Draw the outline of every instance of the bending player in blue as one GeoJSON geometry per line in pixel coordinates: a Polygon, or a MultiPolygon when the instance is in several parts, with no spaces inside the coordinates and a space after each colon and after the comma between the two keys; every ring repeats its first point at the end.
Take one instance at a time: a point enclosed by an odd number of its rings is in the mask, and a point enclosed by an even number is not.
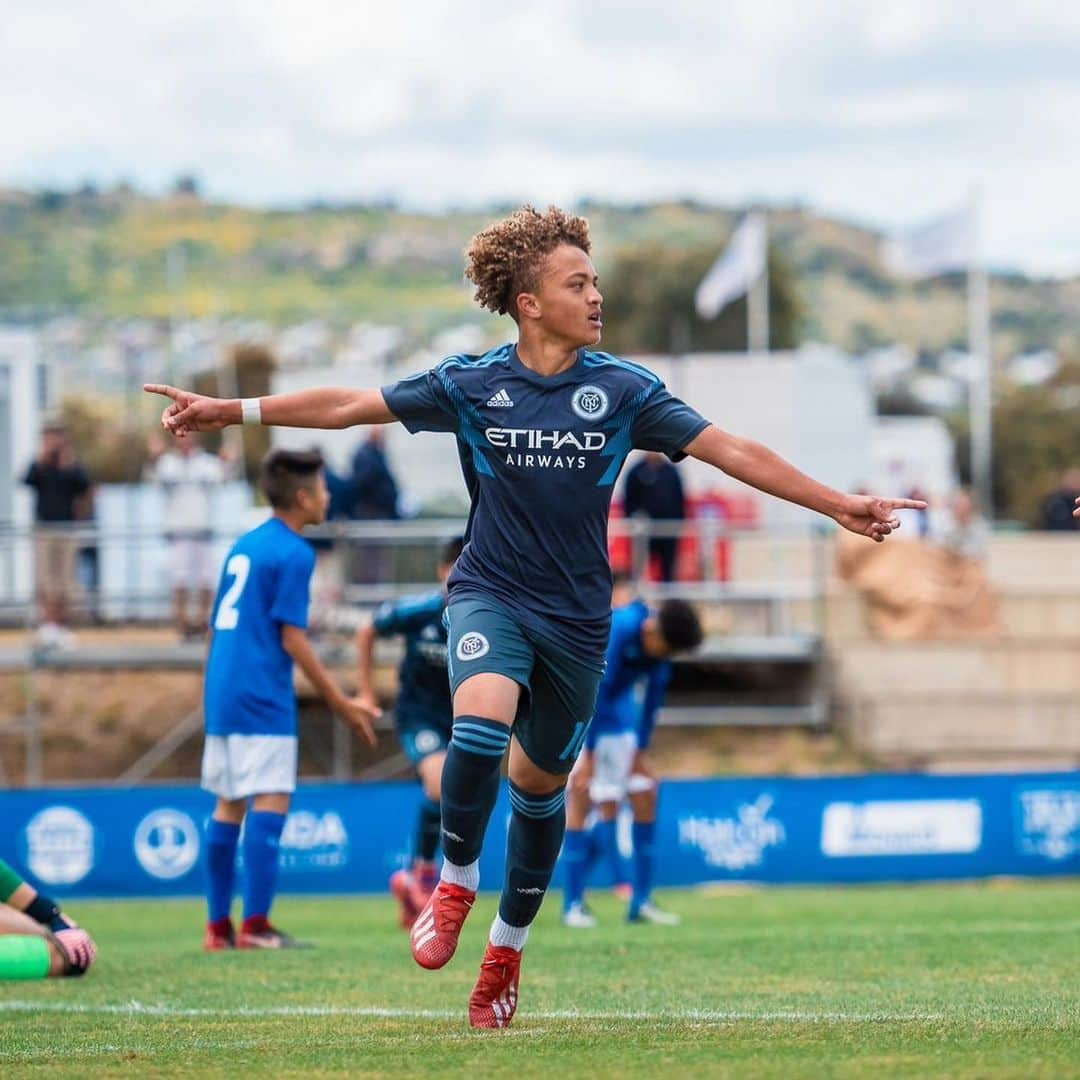
{"type": "Polygon", "coordinates": [[[300,943],[268,922],[277,882],[280,840],[297,775],[297,715],[292,666],[296,662],[332,710],[374,746],[373,710],[356,698],[347,698],[320,662],[306,634],[310,580],[315,560],[314,549],[300,534],[303,527],[323,522],[329,498],[319,453],[276,450],[262,464],[260,486],[274,511],[270,519],[238,539],[227,555],[213,610],[204,689],[205,738],[201,786],[218,797],[206,834],[208,921],[203,943],[204,950],[297,947],[300,943]],[[231,918],[237,851],[242,822],[245,878],[242,928],[235,934],[231,918]]]}
{"type": "Polygon", "coordinates": [[[613,611],[605,671],[582,753],[570,775],[567,798],[567,825],[563,847],[564,879],[564,926],[590,929],[596,921],[584,904],[586,879],[590,861],[590,833],[585,829],[590,808],[595,806],[599,819],[593,831],[601,851],[617,877],[621,866],[615,823],[620,803],[628,796],[632,811],[633,878],[628,921],[672,924],[678,918],[659,909],[652,901],[657,784],[645,758],[657,714],[671,677],[671,655],[696,648],[703,638],[700,621],[695,609],[683,600],[669,599],[653,612],[639,599],[613,611]]]}
{"type": "Polygon", "coordinates": [[[627,455],[635,448],[664,452],[677,461],[689,454],[767,493],[825,514],[841,526],[880,542],[898,526],[897,509],[924,507],[924,502],[844,494],[816,482],[761,444],[722,431],[668,392],[659,378],[643,367],[596,350],[602,333],[601,300],[586,220],[553,207],[543,214],[527,206],[474,236],[466,252],[466,271],[481,306],[514,319],[518,338],[481,356],[453,355],[433,368],[380,390],[325,387],[254,399],[217,399],[155,383],[144,389],[170,398],[161,420],[168,431],[213,430],[242,422],[328,429],[400,421],[411,431],[452,432],[471,502],[465,547],[448,581],[449,657],[455,725],[442,776],[442,869],[439,883],[409,937],[415,961],[425,968],[440,968],[452,958],[479,885],[479,855],[499,788],[500,764],[507,750],[511,814],[500,903],[468,1007],[470,1025],[491,1029],[509,1024],[517,1005],[522,950],[548,887],[564,835],[564,788],[593,712],[609,634],[611,579],[605,535],[613,486],[627,455]]]}
{"type": "Polygon", "coordinates": [[[357,698],[373,711],[377,710],[372,676],[375,639],[401,635],[405,638],[405,653],[399,672],[394,724],[402,747],[417,773],[424,793],[419,805],[411,868],[397,870],[390,879],[391,891],[399,903],[401,927],[409,930],[430,898],[439,877],[435,861],[439,845],[441,781],[446,751],[452,735],[453,718],[447,659],[447,633],[444,617],[447,601],[445,584],[465,542],[459,537],[447,542],[441,551],[436,572],[442,587],[430,593],[381,605],[369,624],[357,631],[358,677],[357,698]]]}

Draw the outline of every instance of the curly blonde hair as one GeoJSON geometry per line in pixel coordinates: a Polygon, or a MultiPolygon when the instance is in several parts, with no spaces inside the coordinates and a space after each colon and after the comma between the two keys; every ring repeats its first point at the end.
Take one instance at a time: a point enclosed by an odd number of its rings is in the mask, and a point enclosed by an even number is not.
{"type": "Polygon", "coordinates": [[[538,285],[546,257],[563,243],[576,246],[586,253],[590,252],[589,226],[585,219],[551,205],[543,215],[530,205],[525,205],[506,218],[493,224],[475,235],[465,250],[466,261],[465,276],[476,286],[475,299],[486,309],[516,318],[515,300],[520,293],[534,291],[538,285]]]}

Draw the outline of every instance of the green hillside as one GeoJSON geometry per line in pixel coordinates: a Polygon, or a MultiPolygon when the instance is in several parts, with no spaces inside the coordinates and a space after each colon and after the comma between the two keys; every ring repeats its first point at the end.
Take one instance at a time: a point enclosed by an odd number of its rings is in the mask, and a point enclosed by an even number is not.
{"type": "MultiPolygon", "coordinates": [[[[0,190],[0,318],[38,319],[72,310],[94,317],[242,315],[278,323],[318,317],[343,325],[360,320],[401,323],[419,335],[465,319],[482,319],[461,276],[463,246],[471,234],[500,210],[431,216],[376,206],[314,206],[302,209],[268,210],[206,203],[190,194],[152,200],[127,190],[32,193],[0,190]]],[[[897,341],[934,351],[966,340],[963,283],[959,276],[914,285],[887,278],[877,258],[878,236],[873,231],[796,208],[781,208],[769,213],[772,242],[796,273],[804,314],[802,336],[854,350],[897,341]]],[[[1037,281],[1018,276],[997,276],[993,284],[996,354],[1053,346],[1072,354],[1080,350],[1080,281],[1037,281]]],[[[601,274],[619,249],[656,240],[674,246],[723,245],[736,212],[689,202],[629,207],[590,204],[582,208],[592,223],[601,274]]]]}

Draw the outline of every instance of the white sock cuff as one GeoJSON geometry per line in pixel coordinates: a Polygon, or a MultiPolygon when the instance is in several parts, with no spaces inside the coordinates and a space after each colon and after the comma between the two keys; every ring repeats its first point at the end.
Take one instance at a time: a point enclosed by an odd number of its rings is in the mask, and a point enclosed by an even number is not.
{"type": "Polygon", "coordinates": [[[530,926],[517,927],[509,925],[496,915],[490,931],[489,940],[492,945],[498,947],[509,947],[521,952],[525,944],[530,930],[530,926]]]}
{"type": "Polygon", "coordinates": [[[454,864],[444,858],[440,876],[441,881],[475,892],[479,889],[479,862],[475,860],[469,864],[462,866],[454,864]]]}

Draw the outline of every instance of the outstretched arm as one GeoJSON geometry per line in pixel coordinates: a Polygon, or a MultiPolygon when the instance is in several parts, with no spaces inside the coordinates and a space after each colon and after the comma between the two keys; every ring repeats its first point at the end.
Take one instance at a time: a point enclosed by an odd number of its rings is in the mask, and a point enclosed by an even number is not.
{"type": "MultiPolygon", "coordinates": [[[[387,406],[380,389],[354,390],[338,387],[310,389],[260,397],[261,423],[265,425],[328,429],[338,429],[356,425],[390,423],[397,419],[387,406]]],[[[144,391],[165,396],[171,400],[162,415],[162,426],[174,434],[220,429],[243,422],[241,398],[226,399],[204,396],[163,384],[144,384],[144,391]]]]}
{"type": "Polygon", "coordinates": [[[831,518],[843,527],[879,542],[900,526],[895,512],[900,509],[924,509],[927,503],[919,500],[878,498],[873,496],[844,494],[814,480],[762,444],[729,434],[710,424],[685,447],[685,452],[766,493],[815,511],[831,518]]]}

